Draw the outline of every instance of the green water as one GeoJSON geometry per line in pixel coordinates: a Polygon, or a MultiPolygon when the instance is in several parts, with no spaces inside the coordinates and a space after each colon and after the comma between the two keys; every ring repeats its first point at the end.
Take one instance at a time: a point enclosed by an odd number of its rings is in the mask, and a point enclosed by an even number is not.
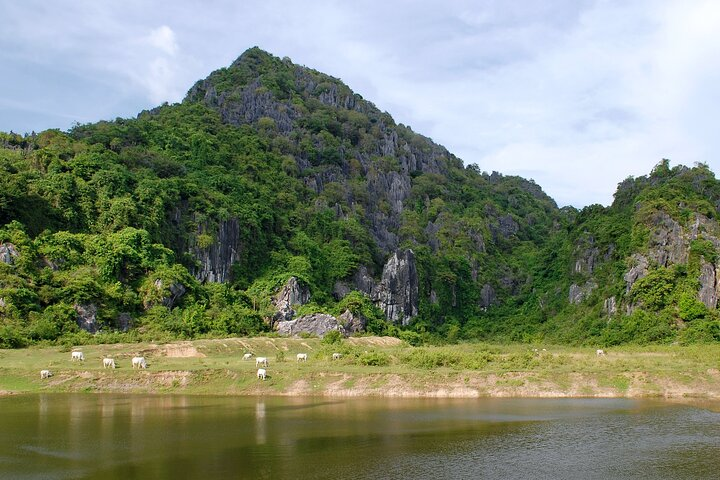
{"type": "Polygon", "coordinates": [[[608,399],[498,399],[442,400],[235,398],[221,397],[54,394],[0,398],[0,478],[17,479],[285,479],[562,478],[647,478],[720,478],[720,405],[698,406],[676,405],[661,402],[608,399]]]}

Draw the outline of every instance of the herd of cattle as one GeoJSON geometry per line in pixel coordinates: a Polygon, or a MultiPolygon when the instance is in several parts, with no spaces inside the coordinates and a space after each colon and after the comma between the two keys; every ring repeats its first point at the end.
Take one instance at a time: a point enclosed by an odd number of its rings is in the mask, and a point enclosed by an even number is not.
{"type": "MultiPolygon", "coordinates": [[[[269,364],[267,357],[256,357],[256,367],[265,367],[257,369],[257,378],[264,380],[267,378],[267,368],[269,364]]],[[[131,364],[133,369],[147,369],[147,360],[142,356],[137,356],[132,358],[131,364]]],[[[82,351],[71,351],[71,361],[77,361],[84,362],[85,359],[82,351]]],[[[116,364],[113,358],[103,358],[102,363],[104,368],[116,369],[116,364]]],[[[308,353],[298,353],[296,356],[296,362],[307,362],[308,358],[308,353]]],[[[53,375],[50,370],[45,369],[40,372],[41,379],[46,379],[53,375]]],[[[342,354],[337,352],[332,354],[332,360],[338,360],[342,358],[342,354]]],[[[251,353],[246,353],[243,356],[244,362],[249,360],[255,355],[251,353]]],[[[605,356],[605,351],[602,349],[596,349],[596,356],[605,356]]],[[[533,349],[534,353],[539,354],[538,349],[533,349]]],[[[546,348],[541,350],[546,353],[546,348]]]]}
{"type": "MultiPolygon", "coordinates": [[[[257,368],[257,378],[264,380],[267,378],[267,371],[266,369],[269,365],[268,357],[256,357],[256,367],[262,366],[266,368],[257,368]]],[[[131,364],[133,369],[147,369],[147,362],[144,356],[137,356],[132,358],[131,364]]],[[[82,351],[75,350],[71,352],[71,361],[85,362],[85,358],[82,351]]],[[[104,357],[102,361],[103,368],[107,368],[116,369],[116,364],[114,358],[104,357]]],[[[296,362],[307,362],[308,358],[308,353],[298,353],[296,356],[296,362]]],[[[41,379],[46,379],[53,375],[50,370],[45,369],[40,372],[41,379]]],[[[249,361],[254,355],[253,353],[245,353],[242,360],[249,361]]],[[[342,353],[332,353],[332,359],[335,360],[342,358],[342,353]]]]}

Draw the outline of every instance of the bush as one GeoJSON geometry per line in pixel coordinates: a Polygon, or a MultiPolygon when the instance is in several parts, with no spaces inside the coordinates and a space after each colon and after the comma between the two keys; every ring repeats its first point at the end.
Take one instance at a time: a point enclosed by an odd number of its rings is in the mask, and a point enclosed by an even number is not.
{"type": "Polygon", "coordinates": [[[358,360],[361,365],[370,366],[386,366],[390,363],[390,359],[389,355],[383,352],[373,350],[364,352],[359,356],[358,360]]]}
{"type": "Polygon", "coordinates": [[[720,341],[720,321],[716,320],[696,320],[689,324],[685,329],[681,331],[678,337],[679,342],[684,345],[696,343],[710,343],[720,341]]]}
{"type": "Polygon", "coordinates": [[[341,332],[337,330],[331,330],[325,334],[321,341],[322,344],[329,345],[340,344],[344,338],[341,332]]]}
{"type": "Polygon", "coordinates": [[[417,332],[409,330],[403,330],[399,332],[399,338],[407,343],[412,346],[418,346],[423,344],[423,338],[421,334],[417,332]]]}
{"type": "Polygon", "coordinates": [[[27,339],[20,334],[18,329],[8,325],[2,325],[0,328],[0,348],[22,348],[27,346],[27,339]]]}
{"type": "Polygon", "coordinates": [[[457,366],[461,361],[461,357],[459,354],[445,350],[437,350],[413,349],[405,359],[410,365],[419,368],[430,369],[440,367],[446,367],[457,366]]]}

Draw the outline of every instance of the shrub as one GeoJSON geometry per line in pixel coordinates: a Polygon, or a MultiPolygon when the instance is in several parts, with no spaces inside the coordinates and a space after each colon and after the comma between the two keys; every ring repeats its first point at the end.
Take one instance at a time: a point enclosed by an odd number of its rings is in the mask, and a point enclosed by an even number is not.
{"type": "Polygon", "coordinates": [[[411,365],[418,368],[430,369],[440,367],[446,367],[457,366],[461,361],[461,357],[459,354],[445,350],[437,350],[413,349],[406,358],[405,360],[411,365]]]}
{"type": "Polygon", "coordinates": [[[364,352],[359,356],[358,360],[360,364],[368,366],[385,366],[390,363],[390,359],[389,355],[383,352],[373,350],[364,352]]]}
{"type": "Polygon", "coordinates": [[[337,330],[331,330],[325,334],[321,341],[322,344],[331,345],[336,344],[340,344],[344,338],[341,332],[337,330]]]}

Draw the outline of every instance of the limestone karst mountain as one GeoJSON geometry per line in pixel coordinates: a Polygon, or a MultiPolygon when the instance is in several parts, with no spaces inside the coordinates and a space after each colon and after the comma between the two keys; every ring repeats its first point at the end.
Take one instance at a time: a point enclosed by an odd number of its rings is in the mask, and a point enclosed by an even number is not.
{"type": "Polygon", "coordinates": [[[663,160],[649,176],[622,181],[611,207],[560,208],[531,180],[484,172],[395,120],[335,78],[252,47],[229,66],[194,84],[181,104],[159,106],[134,118],[77,126],[68,132],[48,131],[32,136],[0,134],[0,226],[0,344],[11,345],[75,334],[79,326],[89,331],[154,329],[188,337],[203,334],[249,334],[273,328],[297,334],[299,329],[316,334],[332,329],[397,334],[401,326],[407,339],[491,338],[609,343],[720,339],[717,316],[720,185],[706,166],[672,168],[663,160]]]}

